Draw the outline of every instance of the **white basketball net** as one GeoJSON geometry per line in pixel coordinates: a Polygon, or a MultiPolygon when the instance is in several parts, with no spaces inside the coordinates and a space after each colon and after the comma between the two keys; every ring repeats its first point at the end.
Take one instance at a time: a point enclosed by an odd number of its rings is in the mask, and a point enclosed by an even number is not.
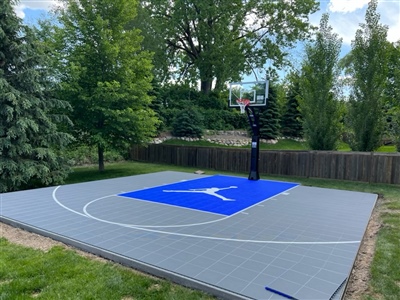
{"type": "Polygon", "coordinates": [[[250,104],[250,100],[248,99],[237,99],[236,101],[240,108],[240,112],[241,114],[245,113],[245,107],[250,104]]]}

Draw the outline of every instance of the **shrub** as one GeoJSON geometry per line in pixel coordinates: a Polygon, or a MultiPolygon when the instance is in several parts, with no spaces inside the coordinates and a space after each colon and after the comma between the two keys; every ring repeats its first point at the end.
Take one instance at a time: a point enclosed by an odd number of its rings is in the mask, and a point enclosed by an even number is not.
{"type": "Polygon", "coordinates": [[[172,128],[172,135],[179,137],[196,137],[201,138],[203,131],[202,124],[203,126],[203,118],[201,114],[197,111],[193,109],[189,109],[187,110],[183,110],[178,114],[174,120],[172,128]]]}
{"type": "Polygon", "coordinates": [[[181,109],[171,108],[166,108],[159,112],[161,121],[163,122],[163,130],[167,129],[172,128],[173,124],[174,121],[179,114],[183,112],[182,111],[181,109]]]}
{"type": "MultiPolygon", "coordinates": [[[[70,149],[64,152],[64,156],[68,159],[69,163],[73,166],[90,165],[98,163],[98,159],[97,148],[93,146],[80,145],[70,146],[70,149]]],[[[124,160],[123,156],[119,152],[111,149],[104,152],[104,160],[107,162],[115,162],[124,160]]]]}

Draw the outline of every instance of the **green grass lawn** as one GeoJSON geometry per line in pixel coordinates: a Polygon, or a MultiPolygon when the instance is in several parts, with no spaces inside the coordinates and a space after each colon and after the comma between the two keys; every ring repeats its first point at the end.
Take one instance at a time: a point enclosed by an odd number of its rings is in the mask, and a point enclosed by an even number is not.
{"type": "MultiPolygon", "coordinates": [[[[74,252],[56,247],[46,253],[39,250],[35,250],[8,243],[5,239],[0,239],[0,299],[86,299],[213,299],[208,295],[175,285],[167,281],[137,274],[127,269],[112,263],[104,263],[81,257],[74,252]]],[[[369,282],[369,289],[362,299],[399,299],[400,287],[400,186],[396,185],[372,184],[344,181],[331,181],[333,180],[261,176],[265,178],[298,182],[304,185],[377,193],[383,197],[377,207],[380,217],[381,227],[378,233],[375,253],[371,268],[371,278],[369,282]]],[[[171,170],[176,171],[192,172],[197,169],[179,167],[167,165],[132,162],[126,162],[106,165],[106,171],[99,173],[96,166],[75,168],[66,183],[72,183],[171,170]]],[[[207,174],[230,173],[205,170],[207,174]]],[[[247,174],[232,174],[236,175],[247,176],[247,174]]]]}
{"type": "Polygon", "coordinates": [[[0,260],[1,265],[0,274],[0,300],[17,299],[126,299],[213,299],[211,296],[173,284],[168,281],[143,275],[113,263],[107,263],[91,260],[78,255],[73,251],[58,247],[53,247],[49,252],[45,252],[11,244],[4,239],[0,238],[1,255],[0,260]]]}

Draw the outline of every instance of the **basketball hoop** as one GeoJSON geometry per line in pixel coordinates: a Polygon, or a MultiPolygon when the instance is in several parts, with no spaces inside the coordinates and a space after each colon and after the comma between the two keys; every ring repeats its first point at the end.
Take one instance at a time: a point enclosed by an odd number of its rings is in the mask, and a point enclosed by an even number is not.
{"type": "Polygon", "coordinates": [[[249,99],[241,98],[239,99],[236,100],[236,101],[240,108],[240,112],[241,114],[245,113],[245,107],[250,104],[251,101],[249,99]]]}

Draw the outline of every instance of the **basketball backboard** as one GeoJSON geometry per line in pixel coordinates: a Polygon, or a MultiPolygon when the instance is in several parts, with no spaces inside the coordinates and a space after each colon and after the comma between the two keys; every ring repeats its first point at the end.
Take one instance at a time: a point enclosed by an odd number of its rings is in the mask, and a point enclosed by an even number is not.
{"type": "Polygon", "coordinates": [[[229,84],[229,107],[239,107],[238,99],[246,99],[250,100],[250,106],[266,106],[267,102],[268,94],[268,80],[264,81],[242,82],[234,82],[229,84]]]}

